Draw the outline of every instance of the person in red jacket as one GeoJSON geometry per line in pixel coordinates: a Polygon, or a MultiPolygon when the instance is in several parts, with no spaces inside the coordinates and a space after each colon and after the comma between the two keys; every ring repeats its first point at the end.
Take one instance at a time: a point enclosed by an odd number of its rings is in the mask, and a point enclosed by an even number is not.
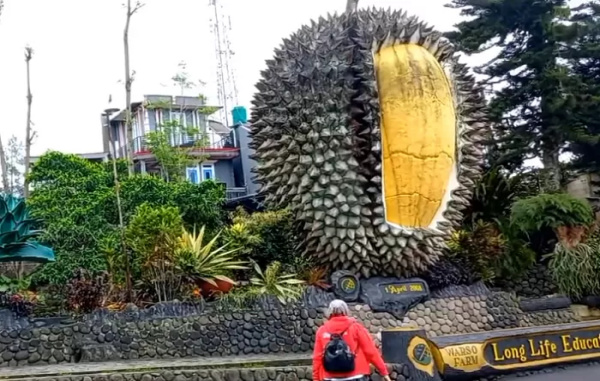
{"type": "Polygon", "coordinates": [[[327,322],[317,330],[315,345],[313,355],[313,381],[334,381],[357,380],[370,376],[371,372],[371,364],[374,365],[380,375],[384,377],[385,381],[390,381],[388,370],[379,351],[376,346],[369,332],[361,323],[350,317],[350,311],[348,306],[343,300],[334,300],[330,304],[327,314],[329,318],[327,322]],[[334,334],[342,335],[342,339],[346,342],[350,350],[355,356],[355,364],[354,371],[343,374],[330,374],[324,369],[323,360],[325,353],[325,349],[334,334]]]}

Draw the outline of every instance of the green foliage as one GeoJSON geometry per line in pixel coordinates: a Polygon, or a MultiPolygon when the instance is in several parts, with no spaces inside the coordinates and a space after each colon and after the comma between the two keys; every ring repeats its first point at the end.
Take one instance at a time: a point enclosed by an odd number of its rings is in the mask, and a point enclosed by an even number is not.
{"type": "Polygon", "coordinates": [[[455,258],[459,258],[470,267],[470,272],[478,275],[476,276],[484,281],[488,282],[494,279],[496,275],[494,269],[494,265],[499,259],[503,255],[505,242],[495,224],[479,222],[472,231],[460,230],[454,234],[448,244],[450,251],[450,259],[455,258]]]}
{"type": "Polygon", "coordinates": [[[236,282],[226,275],[232,271],[247,269],[246,263],[237,259],[235,254],[240,250],[232,249],[228,250],[227,244],[217,248],[217,244],[220,233],[218,234],[208,242],[204,244],[205,230],[203,226],[197,235],[195,229],[192,234],[186,231],[179,237],[178,246],[175,257],[175,262],[178,269],[186,278],[190,279],[194,282],[203,281],[211,284],[217,286],[215,279],[229,283],[234,284],[236,282]]]}
{"type": "Polygon", "coordinates": [[[470,0],[453,0],[449,7],[458,8],[467,19],[457,24],[457,30],[446,35],[463,52],[469,55],[490,51],[493,47],[498,53],[489,61],[474,70],[485,78],[482,83],[492,95],[489,107],[489,116],[493,129],[492,148],[496,163],[519,167],[527,159],[533,156],[540,157],[548,174],[545,188],[549,191],[555,191],[559,189],[561,179],[559,157],[570,142],[586,140],[591,136],[578,116],[577,98],[588,89],[582,88],[580,79],[567,61],[578,50],[575,42],[580,37],[581,29],[570,20],[570,11],[566,0],[533,1],[529,0],[504,0],[492,1],[470,0]],[[499,82],[505,86],[496,86],[499,82]]]}
{"type": "Polygon", "coordinates": [[[566,246],[559,242],[555,248],[554,252],[550,255],[549,268],[553,278],[559,289],[563,293],[575,298],[579,298],[588,295],[598,295],[600,292],[600,279],[598,275],[600,272],[600,248],[596,245],[589,245],[584,243],[580,243],[573,247],[566,246]]]}
{"type": "Polygon", "coordinates": [[[184,178],[184,172],[186,167],[192,164],[204,161],[207,157],[191,155],[193,151],[208,145],[208,138],[206,134],[202,134],[197,128],[192,128],[184,127],[179,120],[172,120],[162,124],[159,129],[150,132],[146,134],[146,142],[150,150],[155,156],[160,164],[164,178],[168,181],[177,181],[184,178]],[[181,147],[174,146],[171,142],[173,136],[179,136],[183,134],[194,137],[193,143],[189,146],[181,147]]]}
{"type": "Polygon", "coordinates": [[[263,267],[275,261],[288,265],[292,264],[295,260],[298,241],[294,232],[292,214],[287,210],[260,212],[249,214],[240,208],[232,216],[233,224],[225,230],[224,240],[234,248],[238,248],[263,267]]]}
{"type": "Polygon", "coordinates": [[[184,182],[173,184],[171,189],[173,200],[172,202],[177,206],[182,214],[182,217],[187,227],[200,226],[204,226],[210,231],[215,231],[221,228],[224,222],[225,215],[223,210],[223,206],[225,202],[225,185],[217,183],[213,181],[204,181],[197,185],[189,182],[184,182]]]}
{"type": "Polygon", "coordinates": [[[0,195],[0,262],[37,262],[42,263],[53,262],[55,258],[53,250],[38,243],[35,239],[39,237],[42,231],[34,229],[41,222],[31,218],[29,211],[24,199],[10,195],[0,195]]]}
{"type": "MultiPolygon", "coordinates": [[[[472,230],[461,230],[455,233],[449,243],[450,252],[449,257],[450,263],[455,263],[461,269],[471,274],[469,282],[479,278],[488,283],[498,279],[515,279],[528,270],[535,263],[536,257],[535,252],[529,248],[528,243],[520,237],[517,231],[510,224],[501,222],[489,223],[479,221],[472,230]]],[[[444,277],[439,274],[435,274],[437,283],[444,283],[444,277]]],[[[451,276],[459,279],[464,278],[460,272],[451,276]]]]}
{"type": "MultiPolygon", "coordinates": [[[[112,170],[112,166],[88,161],[74,155],[67,155],[57,152],[49,152],[41,157],[32,167],[30,178],[34,190],[28,201],[33,217],[43,219],[46,229],[40,239],[43,244],[55,248],[57,262],[47,265],[34,276],[35,284],[64,285],[78,268],[85,268],[95,275],[107,269],[107,260],[119,265],[114,268],[113,279],[121,281],[123,260],[119,244],[118,217],[112,170]]],[[[144,203],[156,207],[165,205],[178,208],[186,225],[190,227],[205,225],[211,232],[219,229],[223,222],[223,212],[221,207],[225,199],[225,186],[209,181],[197,185],[186,182],[168,183],[157,177],[145,175],[126,176],[121,183],[121,195],[126,225],[130,221],[137,208],[144,203]]],[[[126,162],[118,162],[120,172],[127,174],[126,162]]]]}
{"type": "Polygon", "coordinates": [[[564,226],[568,227],[589,226],[593,223],[594,219],[592,209],[588,202],[576,198],[567,194],[558,193],[560,194],[542,194],[517,201],[512,207],[511,216],[511,222],[516,228],[525,233],[533,233],[538,232],[545,228],[557,229],[564,226]]]}
{"type": "Polygon", "coordinates": [[[183,222],[176,207],[168,206],[153,207],[145,202],[137,208],[135,213],[126,229],[126,236],[127,244],[133,254],[133,270],[134,278],[152,286],[159,301],[172,300],[177,292],[180,284],[179,278],[175,273],[173,255],[177,246],[176,241],[183,229],[183,222]]]}
{"type": "Polygon", "coordinates": [[[0,274],[0,293],[5,293],[7,292],[12,294],[26,291],[30,288],[31,282],[31,276],[27,276],[20,279],[9,278],[9,277],[0,274]]]}
{"type": "Polygon", "coordinates": [[[492,222],[498,219],[506,217],[510,212],[511,206],[522,193],[523,189],[521,188],[522,176],[507,176],[501,168],[497,167],[487,171],[477,184],[472,197],[469,207],[464,213],[464,221],[466,225],[475,226],[478,221],[492,222]]]}
{"type": "Polygon", "coordinates": [[[507,280],[512,279],[517,279],[528,271],[536,262],[537,257],[535,252],[530,246],[529,242],[523,238],[522,234],[512,225],[506,220],[502,220],[497,222],[499,230],[504,242],[503,253],[494,264],[494,270],[497,279],[507,280]]]}
{"type": "Polygon", "coordinates": [[[302,289],[298,287],[306,282],[296,279],[294,274],[281,275],[281,263],[275,261],[268,266],[264,272],[261,269],[257,263],[254,264],[254,268],[257,276],[251,279],[251,284],[257,288],[256,292],[260,295],[268,295],[275,296],[283,305],[290,301],[296,300],[302,295],[302,289]]]}
{"type": "Polygon", "coordinates": [[[204,226],[211,231],[219,229],[223,225],[224,213],[222,207],[225,200],[225,187],[213,181],[205,181],[197,185],[188,182],[168,183],[158,177],[149,175],[136,175],[122,181],[121,192],[123,212],[127,221],[138,206],[144,203],[154,206],[169,205],[178,207],[186,226],[191,229],[195,226],[204,226]]]}
{"type": "Polygon", "coordinates": [[[114,198],[112,179],[102,165],[90,162],[74,155],[67,155],[56,152],[49,152],[41,157],[33,166],[29,176],[33,187],[33,191],[28,201],[33,217],[42,219],[46,228],[41,238],[41,243],[54,248],[57,262],[46,265],[34,275],[34,283],[65,285],[76,269],[85,268],[94,273],[100,272],[106,269],[106,263],[100,245],[106,238],[117,237],[116,220],[111,220],[112,215],[116,216],[114,198]]]}

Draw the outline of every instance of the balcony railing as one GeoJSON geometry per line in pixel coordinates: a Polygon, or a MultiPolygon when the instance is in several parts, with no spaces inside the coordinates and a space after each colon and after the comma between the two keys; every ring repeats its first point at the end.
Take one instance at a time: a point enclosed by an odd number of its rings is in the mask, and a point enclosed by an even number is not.
{"type": "MultiPolygon", "coordinates": [[[[177,134],[172,134],[169,138],[169,142],[172,147],[177,147],[186,148],[197,147],[200,149],[214,149],[235,148],[231,137],[223,138],[222,136],[215,134],[196,134],[192,135],[179,133],[177,134]]],[[[147,137],[145,136],[139,137],[133,139],[133,150],[134,154],[137,153],[149,152],[150,148],[147,142],[147,137]]]]}
{"type": "Polygon", "coordinates": [[[242,197],[247,195],[247,191],[245,187],[239,187],[237,188],[227,188],[226,191],[226,199],[227,201],[242,197]]]}

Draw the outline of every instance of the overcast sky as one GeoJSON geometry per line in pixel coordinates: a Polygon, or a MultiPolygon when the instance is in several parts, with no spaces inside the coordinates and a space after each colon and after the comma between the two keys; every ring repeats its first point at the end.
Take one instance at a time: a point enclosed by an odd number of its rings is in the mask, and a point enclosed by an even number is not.
{"type": "MultiPolygon", "coordinates": [[[[5,143],[11,135],[24,136],[26,117],[26,93],[24,47],[29,44],[35,51],[31,66],[33,102],[32,117],[38,136],[32,149],[34,156],[51,149],[74,153],[97,152],[102,150],[100,114],[107,106],[108,96],[112,94],[114,107],[124,108],[124,67],[122,34],[125,18],[121,0],[5,0],[5,8],[0,20],[0,131],[5,143]]],[[[170,79],[177,71],[179,62],[186,61],[191,79],[205,81],[207,86],[189,91],[191,96],[203,92],[212,104],[216,102],[215,52],[209,25],[209,0],[145,0],[146,5],[132,20],[130,41],[132,70],[137,71],[133,88],[133,100],[140,100],[143,94],[178,94],[170,79]]],[[[344,10],[346,0],[220,0],[226,7],[232,22],[231,42],[236,54],[234,63],[240,104],[249,107],[260,72],[280,41],[315,17],[344,10]]],[[[450,30],[460,19],[457,11],[443,6],[449,0],[360,0],[361,7],[372,6],[402,8],[428,22],[441,31],[450,30]]]]}

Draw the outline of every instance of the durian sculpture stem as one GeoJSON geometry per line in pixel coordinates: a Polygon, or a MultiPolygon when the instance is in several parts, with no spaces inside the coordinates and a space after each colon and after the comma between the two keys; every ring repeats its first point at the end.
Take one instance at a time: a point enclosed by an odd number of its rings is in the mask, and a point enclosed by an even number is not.
{"type": "Polygon", "coordinates": [[[359,0],[347,0],[346,11],[346,13],[349,13],[356,12],[358,5],[359,0]]]}
{"type": "Polygon", "coordinates": [[[451,44],[427,25],[403,12],[372,9],[356,9],[358,1],[348,0],[346,13],[322,18],[302,28],[283,43],[275,52],[275,59],[268,61],[253,102],[251,136],[257,162],[256,177],[268,207],[276,208],[289,207],[294,214],[304,253],[333,269],[351,270],[364,276],[412,276],[421,274],[444,254],[447,240],[462,220],[461,211],[467,206],[483,160],[482,140],[487,133],[483,95],[464,65],[460,64],[451,44]]]}

